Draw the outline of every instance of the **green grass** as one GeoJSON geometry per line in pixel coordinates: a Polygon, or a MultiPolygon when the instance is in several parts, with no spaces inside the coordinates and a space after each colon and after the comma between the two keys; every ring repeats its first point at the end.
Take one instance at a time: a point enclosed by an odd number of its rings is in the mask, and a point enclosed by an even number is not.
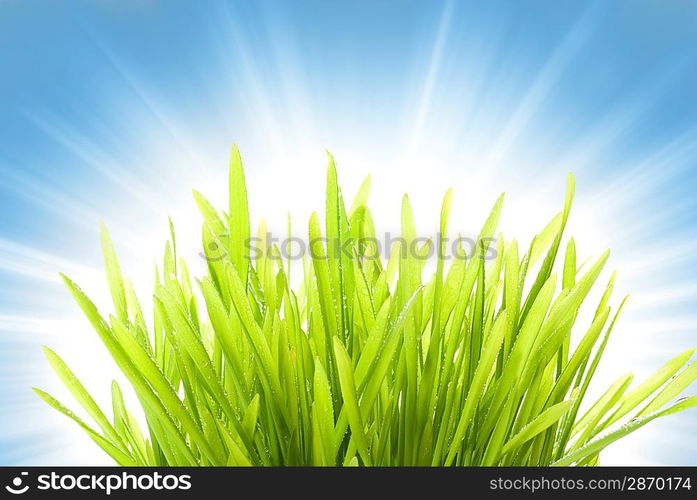
{"type": "MultiPolygon", "coordinates": [[[[124,280],[108,233],[102,229],[102,248],[115,312],[106,319],[77,285],[63,275],[65,283],[136,394],[144,419],[127,410],[119,384],[112,383],[112,411],[103,411],[57,354],[45,348],[50,364],[93,422],[88,424],[47,393],[34,389],[49,405],[77,422],[97,445],[122,465],[596,465],[602,449],[655,419],[697,405],[697,395],[674,401],[697,377],[697,362],[689,363],[693,348],[676,356],[645,381],[632,386],[632,375],[623,375],[594,402],[583,403],[624,301],[611,307],[614,273],[597,304],[585,304],[593,314],[590,324],[577,324],[578,313],[606,264],[608,252],[579,267],[573,238],[562,249],[562,237],[574,194],[574,181],[570,175],[563,210],[536,236],[526,252],[514,241],[497,237],[495,259],[484,259],[502,208],[503,196],[496,202],[479,235],[479,251],[468,260],[443,258],[452,191],[445,195],[440,218],[439,255],[434,275],[423,279],[424,260],[416,253],[392,249],[388,262],[367,258],[376,252],[364,238],[376,235],[367,201],[370,180],[366,180],[347,213],[333,160],[329,157],[324,230],[316,213],[308,221],[312,251],[297,291],[289,286],[290,263],[278,259],[280,249],[271,247],[260,260],[249,259],[250,226],[244,173],[237,148],[233,148],[230,166],[230,203],[227,213],[217,211],[200,193],[193,193],[204,219],[202,247],[208,255],[208,274],[192,284],[185,262],[177,258],[174,229],[155,282],[153,322],[147,322],[129,281],[124,280]],[[351,243],[349,255],[317,239],[351,243]]],[[[407,196],[402,203],[402,237],[407,245],[417,237],[407,196]]]]}

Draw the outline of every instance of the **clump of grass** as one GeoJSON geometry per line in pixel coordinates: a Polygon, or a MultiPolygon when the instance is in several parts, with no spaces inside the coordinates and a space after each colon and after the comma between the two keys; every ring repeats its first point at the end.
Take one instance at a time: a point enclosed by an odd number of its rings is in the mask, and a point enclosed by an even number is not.
{"type": "MultiPolygon", "coordinates": [[[[132,287],[124,280],[107,230],[101,232],[105,264],[115,312],[106,320],[80,288],[64,275],[63,280],[137,395],[148,428],[142,429],[124,402],[119,384],[113,382],[111,418],[102,410],[58,355],[46,347],[47,360],[99,429],[90,426],[47,393],[35,390],[48,404],[75,421],[120,465],[319,465],[595,465],[602,449],[654,419],[697,405],[697,395],[672,402],[697,376],[697,363],[688,364],[694,349],[681,353],[647,379],[631,389],[632,375],[621,376],[584,412],[579,411],[624,301],[613,311],[610,305],[615,275],[610,278],[589,325],[580,325],[580,340],[571,342],[579,310],[608,260],[608,253],[578,267],[573,239],[559,252],[574,192],[574,179],[570,176],[563,210],[536,236],[526,252],[521,252],[515,240],[497,239],[497,257],[488,263],[484,259],[502,207],[502,196],[496,202],[479,235],[479,252],[468,260],[457,259],[447,266],[443,255],[452,191],[448,191],[442,204],[436,272],[424,281],[420,256],[393,247],[387,263],[375,258],[369,242],[376,232],[366,203],[370,182],[363,184],[349,212],[345,208],[333,159],[329,157],[324,237],[352,248],[348,255],[337,245],[323,245],[319,217],[314,213],[309,221],[310,253],[298,291],[289,286],[288,272],[273,246],[258,260],[249,259],[250,228],[245,181],[239,152],[233,148],[230,166],[230,202],[228,214],[217,211],[200,193],[193,193],[203,216],[203,248],[208,256],[208,274],[192,285],[185,262],[177,257],[173,230],[155,286],[153,323],[148,325],[132,287]]],[[[407,196],[402,203],[402,244],[407,246],[417,237],[407,196]]]]}

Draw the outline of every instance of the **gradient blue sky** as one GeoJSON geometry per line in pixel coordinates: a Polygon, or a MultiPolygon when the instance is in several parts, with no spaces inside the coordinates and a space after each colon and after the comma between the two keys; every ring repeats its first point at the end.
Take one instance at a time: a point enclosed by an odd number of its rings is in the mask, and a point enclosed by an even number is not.
{"type": "MultiPolygon", "coordinates": [[[[253,216],[265,215],[273,229],[289,209],[302,221],[312,208],[321,208],[325,147],[336,156],[345,190],[351,194],[365,174],[373,172],[373,206],[386,230],[397,226],[400,194],[409,190],[424,232],[433,228],[442,192],[454,185],[457,197],[452,218],[464,234],[478,226],[499,191],[507,191],[506,233],[526,239],[560,208],[566,171],[576,174],[578,198],[570,228],[585,256],[612,247],[611,266],[620,269],[621,289],[633,291],[632,299],[601,369],[608,382],[631,369],[643,377],[677,352],[697,344],[697,3],[686,1],[350,1],[64,1],[0,0],[0,464],[109,463],[71,423],[53,414],[28,389],[37,384],[63,396],[42,358],[40,344],[55,346],[102,401],[116,371],[56,278],[58,270],[72,274],[94,295],[105,295],[97,237],[100,219],[109,225],[129,276],[146,291],[153,260],[166,236],[166,216],[173,215],[189,256],[195,260],[199,224],[189,192],[194,186],[222,203],[226,160],[231,142],[238,143],[245,159],[253,216]]],[[[697,464],[697,412],[693,410],[650,426],[607,452],[604,463],[697,464]]]]}

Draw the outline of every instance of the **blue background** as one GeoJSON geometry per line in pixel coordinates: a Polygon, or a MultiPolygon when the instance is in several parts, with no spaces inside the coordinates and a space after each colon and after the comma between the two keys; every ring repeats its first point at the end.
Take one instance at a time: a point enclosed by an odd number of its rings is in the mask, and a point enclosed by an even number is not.
{"type": "MultiPolygon", "coordinates": [[[[614,378],[627,366],[642,376],[681,350],[697,344],[697,196],[697,3],[685,1],[350,1],[93,1],[0,1],[0,464],[94,463],[103,459],[90,442],[31,393],[30,386],[55,387],[39,348],[42,343],[61,346],[91,390],[100,393],[113,370],[56,278],[58,270],[76,274],[99,285],[98,221],[106,220],[134,277],[148,269],[166,234],[166,216],[192,212],[190,188],[207,188],[221,200],[229,143],[238,142],[245,157],[250,185],[250,196],[255,212],[281,212],[287,206],[303,211],[305,199],[320,208],[324,147],[332,151],[350,188],[371,170],[387,194],[372,201],[394,216],[399,203],[391,190],[442,191],[451,185],[492,202],[497,191],[506,190],[521,208],[511,224],[514,231],[529,214],[551,214],[546,203],[558,208],[565,171],[574,171],[578,182],[578,231],[613,248],[613,260],[635,298],[605,363],[614,378]]],[[[607,457],[609,463],[697,464],[697,413],[693,410],[651,425],[607,457]]]]}

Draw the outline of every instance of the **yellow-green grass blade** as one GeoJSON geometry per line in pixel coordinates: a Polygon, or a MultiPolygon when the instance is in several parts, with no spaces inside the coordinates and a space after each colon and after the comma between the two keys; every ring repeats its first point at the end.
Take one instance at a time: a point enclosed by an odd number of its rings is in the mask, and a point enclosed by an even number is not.
{"type": "Polygon", "coordinates": [[[146,465],[156,465],[148,455],[148,444],[145,440],[137,422],[126,408],[122,393],[119,384],[114,380],[112,383],[112,403],[114,427],[121,437],[130,444],[130,448],[139,464],[146,465]]]}
{"type": "Polygon", "coordinates": [[[95,306],[76,284],[62,274],[62,279],[98,334],[117,364],[135,388],[137,393],[149,410],[162,417],[163,429],[178,453],[182,454],[184,458],[192,463],[197,461],[187,446],[183,437],[160,401],[155,395],[147,383],[138,372],[136,368],[123,350],[122,346],[117,341],[108,325],[99,314],[95,306]]]}
{"type": "Polygon", "coordinates": [[[633,419],[618,429],[596,439],[573,451],[550,465],[556,466],[568,466],[580,461],[588,457],[596,454],[614,442],[624,437],[657,418],[670,415],[697,406],[697,396],[693,396],[684,399],[666,409],[638,417],[633,419]]]}
{"type": "Polygon", "coordinates": [[[128,321],[128,312],[126,295],[123,278],[112,240],[103,222],[101,225],[101,238],[104,261],[108,283],[117,315],[122,321],[128,321]]]}
{"type": "Polygon", "coordinates": [[[85,388],[72,371],[58,355],[48,347],[44,346],[43,349],[45,355],[53,369],[74,397],[100,427],[108,439],[123,448],[124,444],[121,438],[100,408],[85,388]]]}
{"type": "Polygon", "coordinates": [[[522,428],[520,432],[507,442],[502,449],[502,454],[506,454],[511,452],[559,421],[566,413],[570,408],[572,401],[568,400],[552,406],[537,416],[532,421],[522,428]]]}
{"type": "Polygon", "coordinates": [[[123,325],[114,317],[113,328],[117,340],[145,380],[150,384],[167,409],[202,451],[207,455],[209,460],[215,460],[215,455],[190,412],[182,402],[174,389],[148,353],[137,343],[123,325]]]}
{"type": "Polygon", "coordinates": [[[488,340],[486,348],[482,353],[474,373],[456,429],[452,439],[449,445],[449,449],[445,465],[451,465],[460,449],[461,444],[468,427],[472,422],[473,417],[476,406],[479,402],[492,368],[497,356],[505,335],[506,329],[510,327],[507,315],[504,311],[496,321],[488,340]]]}
{"type": "Polygon", "coordinates": [[[674,377],[637,415],[638,416],[644,416],[656,411],[671,400],[679,395],[682,391],[693,383],[697,378],[697,362],[693,362],[674,377]]]}
{"type": "Polygon", "coordinates": [[[356,194],[352,203],[348,214],[350,219],[356,211],[360,208],[367,206],[367,201],[369,196],[371,184],[371,177],[369,174],[364,180],[360,186],[356,194]]]}
{"type": "Polygon", "coordinates": [[[246,289],[248,275],[250,226],[246,184],[243,166],[239,150],[236,145],[233,145],[230,159],[229,172],[229,222],[228,226],[230,236],[229,240],[230,260],[246,289]]]}
{"type": "Polygon", "coordinates": [[[138,465],[132,457],[99,434],[91,428],[72,412],[49,394],[37,388],[33,388],[34,392],[43,400],[52,407],[78,424],[89,436],[96,443],[120,465],[125,466],[133,466],[138,465]]]}
{"type": "Polygon", "coordinates": [[[313,432],[313,464],[322,466],[335,465],[335,458],[332,453],[334,436],[334,424],[333,403],[330,385],[325,371],[318,357],[315,360],[315,369],[313,389],[314,396],[314,400],[312,408],[313,432]]]}
{"type": "Polygon", "coordinates": [[[355,440],[358,451],[364,464],[369,466],[372,463],[365,434],[363,419],[360,412],[350,357],[339,339],[335,337],[333,343],[341,389],[342,394],[347,417],[351,431],[351,437],[355,440]]]}
{"type": "MultiPolygon", "coordinates": [[[[672,359],[638,386],[623,397],[617,409],[600,427],[602,429],[607,427],[621,418],[635,408],[644,401],[682,368],[687,363],[694,353],[695,348],[684,351],[672,359]]],[[[653,408],[649,407],[647,414],[659,409],[660,405],[653,408]]],[[[694,367],[692,373],[697,373],[694,367]]],[[[681,391],[678,391],[674,394],[676,395],[681,391]]]]}

